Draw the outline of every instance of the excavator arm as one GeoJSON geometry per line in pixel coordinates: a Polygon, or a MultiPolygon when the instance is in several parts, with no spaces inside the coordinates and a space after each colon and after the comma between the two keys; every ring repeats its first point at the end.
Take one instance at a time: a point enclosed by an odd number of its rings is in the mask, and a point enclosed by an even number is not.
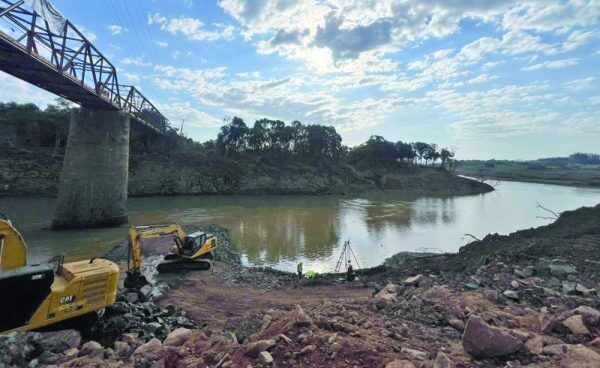
{"type": "Polygon", "coordinates": [[[27,262],[27,246],[21,235],[12,225],[9,220],[4,219],[0,219],[0,271],[6,271],[26,266],[27,262]]]}
{"type": "Polygon", "coordinates": [[[139,273],[142,260],[142,251],[143,241],[146,239],[150,239],[157,238],[162,236],[171,235],[178,237],[180,239],[184,239],[186,235],[183,229],[180,225],[150,225],[148,226],[131,226],[129,232],[129,244],[128,267],[128,271],[139,273]]]}

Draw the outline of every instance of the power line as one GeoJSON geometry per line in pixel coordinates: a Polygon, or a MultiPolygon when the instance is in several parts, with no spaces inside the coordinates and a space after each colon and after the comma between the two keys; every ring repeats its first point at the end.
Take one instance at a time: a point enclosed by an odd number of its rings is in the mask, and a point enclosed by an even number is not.
{"type": "MultiPolygon", "coordinates": [[[[118,24],[126,30],[125,24],[127,24],[123,19],[120,14],[121,13],[110,0],[104,0],[103,4],[108,16],[118,24]]],[[[130,37],[129,32],[123,32],[123,36],[130,49],[137,53],[141,56],[144,54],[142,49],[140,43],[136,42],[130,37]]],[[[150,81],[148,84],[148,89],[152,95],[153,94],[163,100],[165,100],[165,98],[160,92],[156,90],[150,81]]],[[[148,75],[152,75],[152,71],[142,60],[139,65],[148,75]]],[[[135,26],[132,22],[132,25],[135,29],[135,26]]],[[[137,33],[134,29],[133,33],[137,33]]]]}
{"type": "MultiPolygon", "coordinates": [[[[139,32],[134,18],[128,4],[129,1],[124,1],[124,5],[127,15],[131,21],[131,23],[136,31],[134,33],[136,37],[140,42],[140,45],[144,43],[142,39],[143,35],[144,37],[144,32],[139,32]]],[[[150,44],[147,46],[150,50],[151,55],[154,50],[154,45],[150,42],[146,42],[150,44]]],[[[166,99],[165,98],[161,91],[159,89],[159,95],[162,100],[166,99]]],[[[141,27],[147,32],[148,32],[147,28],[145,27],[141,27]]],[[[151,59],[156,59],[155,56],[150,56],[151,59]]],[[[156,65],[156,60],[154,60],[152,64],[156,65]]],[[[144,18],[145,19],[142,15],[142,20],[145,24],[144,18]]]]}

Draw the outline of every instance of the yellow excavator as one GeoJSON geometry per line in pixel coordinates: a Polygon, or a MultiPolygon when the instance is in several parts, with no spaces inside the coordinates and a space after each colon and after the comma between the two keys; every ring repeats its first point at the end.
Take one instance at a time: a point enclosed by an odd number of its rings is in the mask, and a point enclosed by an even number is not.
{"type": "Polygon", "coordinates": [[[166,254],[163,259],[157,266],[158,272],[172,272],[186,270],[206,270],[210,269],[215,250],[218,244],[216,236],[200,231],[188,234],[187,235],[180,225],[149,225],[145,226],[131,226],[129,232],[128,273],[128,279],[135,279],[141,276],[142,251],[144,240],[163,238],[172,239],[174,243],[170,249],[170,253],[166,254]]]}
{"type": "MultiPolygon", "coordinates": [[[[21,235],[13,226],[9,220],[0,218],[0,335],[16,331],[24,331],[37,329],[60,322],[100,311],[116,302],[120,273],[118,265],[108,260],[94,258],[82,261],[64,263],[64,257],[56,257],[46,264],[27,265],[27,246],[21,235]]],[[[142,245],[144,239],[172,236],[175,245],[159,266],[159,271],[166,271],[210,268],[217,242],[214,236],[198,231],[187,236],[179,224],[165,226],[145,226],[131,227],[129,233],[129,250],[128,275],[141,275],[142,245]]]]}
{"type": "Polygon", "coordinates": [[[113,304],[116,299],[119,280],[119,267],[111,261],[93,258],[83,261],[64,263],[64,257],[58,257],[45,264],[27,265],[27,247],[21,235],[7,219],[0,219],[0,334],[37,329],[52,324],[98,311],[113,304]]]}

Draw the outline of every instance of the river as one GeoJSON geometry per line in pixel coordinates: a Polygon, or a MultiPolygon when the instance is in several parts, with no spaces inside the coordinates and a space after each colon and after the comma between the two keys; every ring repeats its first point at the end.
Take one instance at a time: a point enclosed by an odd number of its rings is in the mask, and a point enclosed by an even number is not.
{"type": "MultiPolygon", "coordinates": [[[[507,234],[516,230],[548,224],[547,213],[535,207],[537,202],[557,212],[600,203],[600,189],[592,189],[507,181],[501,182],[496,191],[480,195],[453,197],[414,196],[397,192],[378,192],[347,196],[195,196],[130,198],[128,202],[130,223],[135,224],[179,223],[183,225],[209,223],[217,223],[228,228],[242,253],[244,263],[259,266],[269,266],[293,272],[298,261],[303,261],[305,271],[325,272],[333,270],[340,256],[344,241],[349,240],[360,267],[376,266],[386,258],[400,251],[432,251],[455,252],[470,240],[466,232],[480,238],[489,233],[507,234]]],[[[41,262],[63,252],[71,260],[100,256],[127,236],[127,227],[63,231],[57,232],[48,230],[55,204],[55,199],[30,197],[0,197],[0,212],[7,214],[22,233],[29,246],[29,263],[41,262]]]]}

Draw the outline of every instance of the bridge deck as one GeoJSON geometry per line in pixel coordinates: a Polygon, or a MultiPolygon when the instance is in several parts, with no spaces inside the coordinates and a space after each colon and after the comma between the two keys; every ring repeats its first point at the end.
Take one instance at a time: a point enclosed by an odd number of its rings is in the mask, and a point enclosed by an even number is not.
{"type": "Polygon", "coordinates": [[[119,107],[115,106],[111,102],[96,94],[94,90],[81,82],[69,74],[61,72],[57,67],[34,52],[29,53],[26,48],[22,45],[13,41],[11,37],[0,31],[0,70],[39,87],[43,89],[86,107],[98,109],[119,110],[119,107]]]}

